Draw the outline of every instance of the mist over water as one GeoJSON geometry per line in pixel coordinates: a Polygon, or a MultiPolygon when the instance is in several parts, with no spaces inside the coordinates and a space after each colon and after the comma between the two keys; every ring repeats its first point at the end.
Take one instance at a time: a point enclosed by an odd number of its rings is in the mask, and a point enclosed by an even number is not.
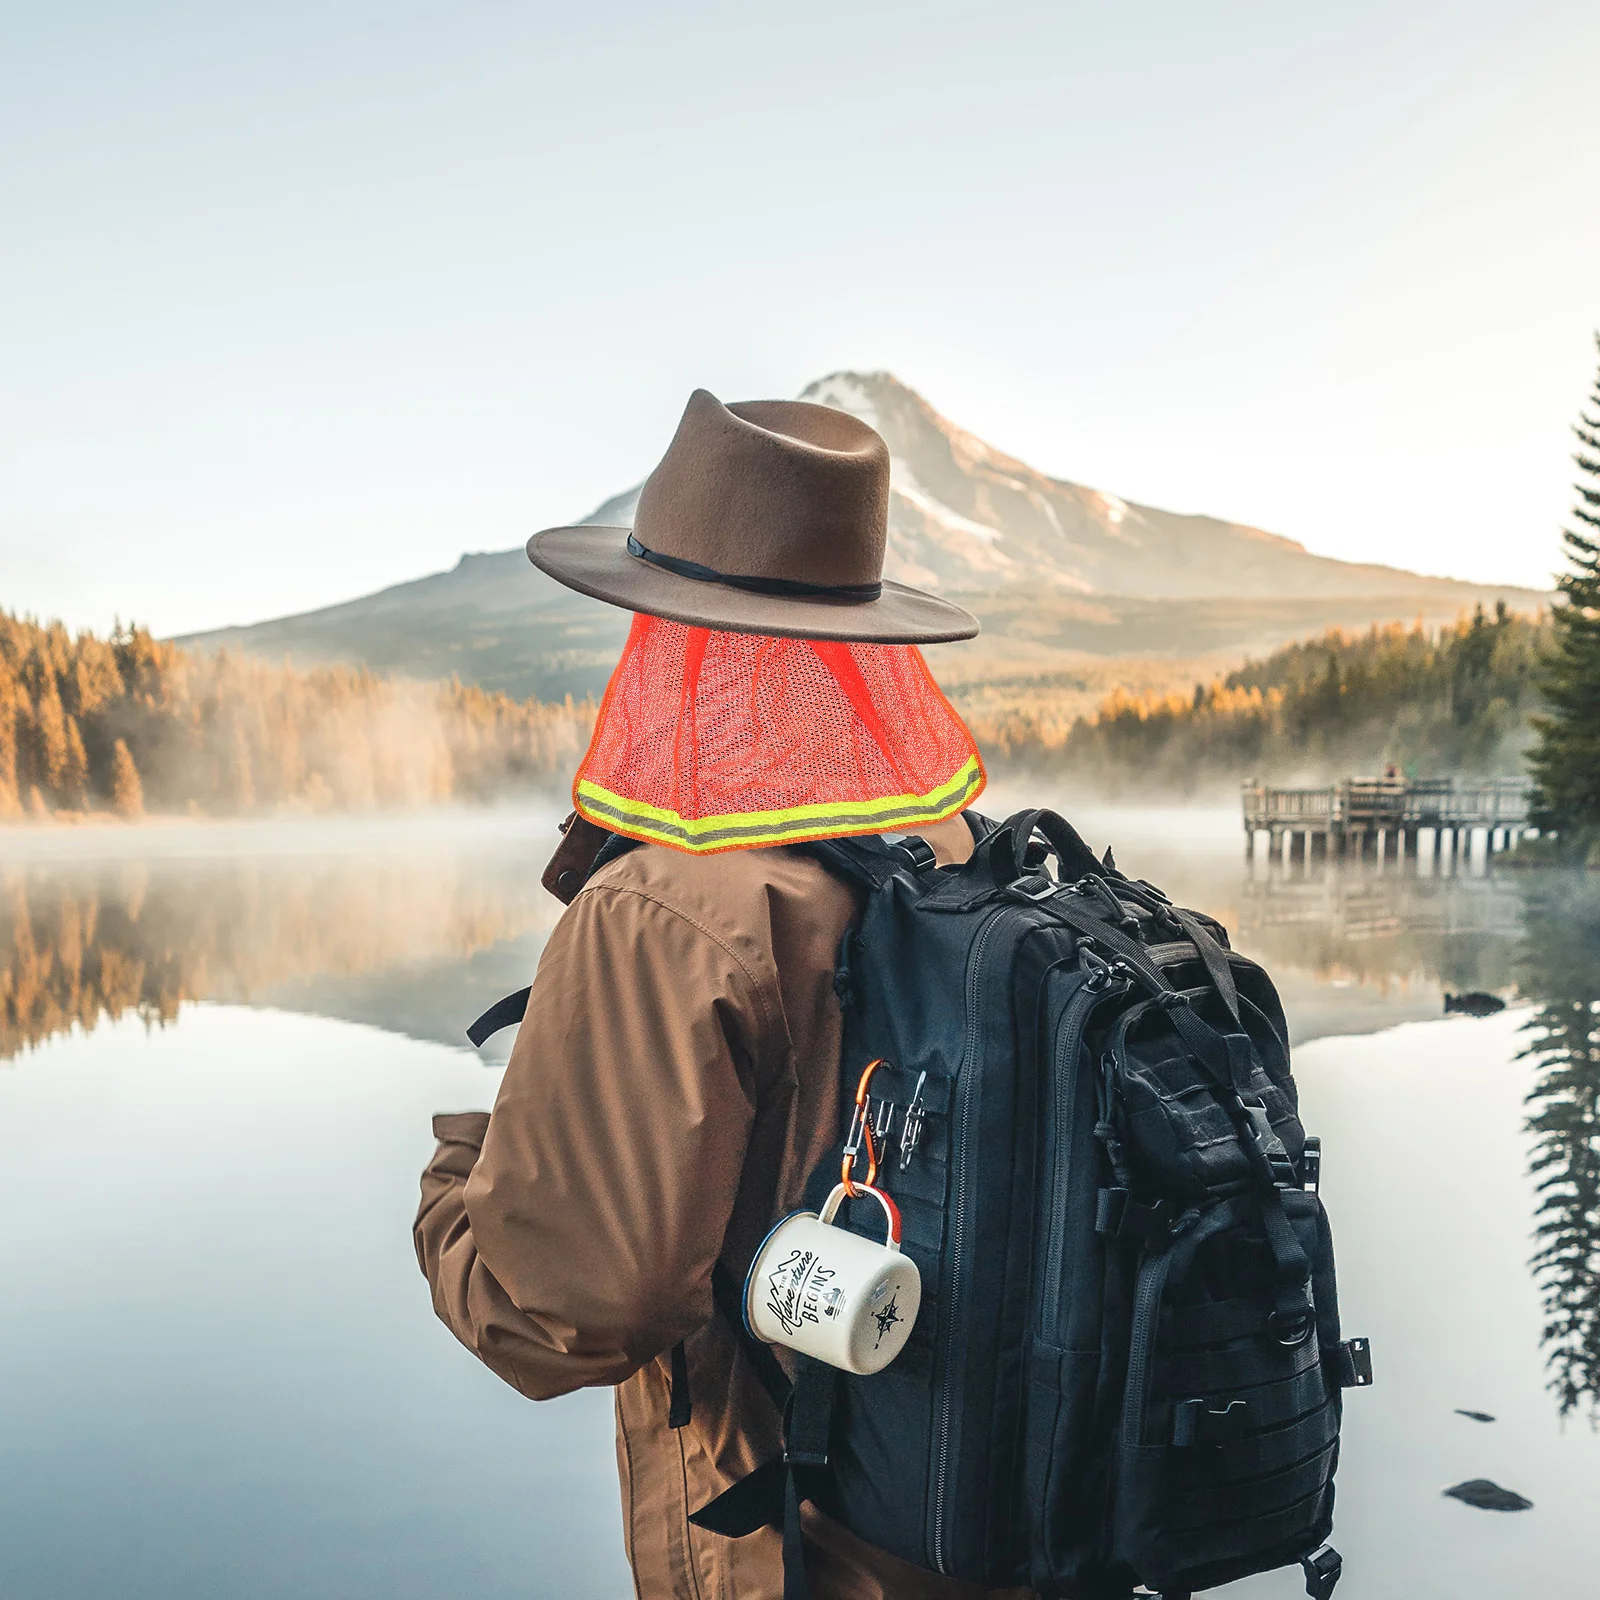
{"type": "MultiPolygon", "coordinates": [[[[7,831],[0,839],[0,1116],[13,1224],[0,1237],[0,1342],[0,1592],[10,1596],[340,1597],[626,1595],[608,1395],[531,1406],[483,1369],[434,1321],[408,1236],[431,1111],[490,1106],[499,1074],[465,1046],[463,1026],[493,999],[528,982],[559,908],[537,881],[556,839],[554,806],[398,818],[7,831]]],[[[1559,1583],[1586,1569],[1589,1511],[1600,1492],[1600,1439],[1584,1424],[1600,1382],[1600,1182],[1593,1136],[1600,1094],[1600,878],[1514,873],[1479,862],[1432,878],[1372,864],[1248,865],[1236,810],[1140,811],[1066,807],[1090,845],[1228,924],[1237,946],[1266,963],[1286,998],[1307,1125],[1323,1137],[1347,1331],[1373,1336],[1378,1385],[1349,1397],[1336,1538],[1360,1595],[1495,1597],[1559,1583]],[[1535,1502],[1518,1517],[1479,1512],[1439,1495],[1449,1483],[1491,1477],[1535,1502]],[[1443,1017],[1445,992],[1490,990],[1510,1002],[1498,1017],[1443,1017]]],[[[1298,1593],[1298,1580],[1284,1574],[1239,1586],[1250,1597],[1298,1593]]],[[[1021,800],[997,786],[982,804],[994,816],[1021,800]]]]}

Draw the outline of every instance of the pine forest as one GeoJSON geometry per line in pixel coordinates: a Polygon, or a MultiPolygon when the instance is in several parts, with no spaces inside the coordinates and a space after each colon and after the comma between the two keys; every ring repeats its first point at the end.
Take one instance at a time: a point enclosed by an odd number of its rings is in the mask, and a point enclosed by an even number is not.
{"type": "MultiPolygon", "coordinates": [[[[423,683],[341,666],[301,669],[224,651],[207,655],[157,640],[141,628],[118,629],[108,640],[0,613],[0,820],[83,813],[233,815],[401,808],[566,790],[593,727],[594,703],[522,701],[459,682],[423,683]]],[[[1537,675],[1551,645],[1551,623],[1500,609],[1436,631],[1397,625],[1297,642],[1187,692],[1111,693],[1092,716],[1052,717],[1036,703],[987,709],[971,721],[995,772],[1033,775],[1070,790],[1122,795],[1191,795],[1245,779],[1322,781],[1391,764],[1415,773],[1508,774],[1520,770],[1541,700],[1537,675]]]]}
{"type": "Polygon", "coordinates": [[[1501,607],[1436,631],[1396,624],[1353,635],[1337,631],[1284,647],[1185,694],[1110,695],[1095,716],[1054,723],[1032,711],[997,717],[979,733],[1001,763],[1056,775],[1064,782],[1108,792],[1187,795],[1250,777],[1283,783],[1320,782],[1394,765],[1408,773],[1506,775],[1517,773],[1532,735],[1528,717],[1541,704],[1535,678],[1551,632],[1547,618],[1530,618],[1501,607]]]}
{"type": "Polygon", "coordinates": [[[431,684],[378,677],[363,669],[336,666],[302,670],[223,652],[202,655],[155,639],[142,628],[119,629],[106,639],[0,613],[0,819],[101,810],[132,817],[148,812],[226,815],[427,805],[458,799],[482,800],[527,787],[564,788],[586,744],[595,713],[592,704],[522,702],[455,681],[431,684]]]}

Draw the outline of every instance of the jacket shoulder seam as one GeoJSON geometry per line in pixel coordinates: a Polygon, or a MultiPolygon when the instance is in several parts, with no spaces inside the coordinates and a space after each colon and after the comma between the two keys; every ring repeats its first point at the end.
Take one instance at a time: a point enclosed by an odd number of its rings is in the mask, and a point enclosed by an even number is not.
{"type": "Polygon", "coordinates": [[[763,987],[746,962],[724,938],[693,915],[647,889],[631,884],[596,884],[585,886],[578,898],[603,893],[628,894],[656,906],[676,919],[694,928],[724,953],[739,970],[750,987],[760,1011],[763,1031],[771,1027],[771,1012],[763,987]]]}

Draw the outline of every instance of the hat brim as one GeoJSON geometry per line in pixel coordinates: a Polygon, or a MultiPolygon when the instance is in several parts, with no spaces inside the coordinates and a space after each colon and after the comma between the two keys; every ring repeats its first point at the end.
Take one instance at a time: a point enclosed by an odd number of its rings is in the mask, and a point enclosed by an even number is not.
{"type": "Polygon", "coordinates": [[[531,536],[526,550],[532,564],[564,586],[615,606],[695,626],[726,631],[826,640],[923,644],[968,639],[979,633],[978,619],[956,604],[916,589],[885,581],[879,598],[869,601],[768,595],[673,574],[627,552],[628,529],[589,525],[549,528],[531,536]]]}

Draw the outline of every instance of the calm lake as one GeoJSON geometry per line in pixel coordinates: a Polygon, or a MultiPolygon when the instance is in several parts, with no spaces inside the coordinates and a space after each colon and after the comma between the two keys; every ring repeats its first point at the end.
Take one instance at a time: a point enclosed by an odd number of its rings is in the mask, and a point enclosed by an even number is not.
{"type": "MultiPolygon", "coordinates": [[[[621,1548],[609,1393],[532,1406],[482,1368],[435,1322],[408,1234],[433,1111],[490,1106],[502,1058],[468,1050],[461,1029],[489,1002],[527,982],[559,908],[537,884],[555,837],[553,812],[518,811],[401,821],[0,832],[0,1160],[8,1211],[0,1248],[0,1592],[8,1600],[401,1600],[622,1597],[632,1592],[621,1548]]],[[[1590,1426],[1600,1367],[1600,875],[1520,874],[1472,863],[1441,875],[1372,864],[1246,865],[1237,814],[1076,812],[1081,831],[1184,902],[1214,912],[1278,978],[1293,1028],[1305,1123],[1322,1137],[1346,1331],[1372,1337],[1377,1386],[1349,1396],[1335,1541],[1347,1558],[1343,1597],[1488,1597],[1596,1591],[1591,1529],[1600,1494],[1600,1438],[1590,1426]],[[1516,1515],[1469,1508],[1440,1490],[1472,1478],[1489,1478],[1534,1502],[1516,1515]],[[1445,991],[1490,990],[1511,1003],[1492,1017],[1444,1016],[1445,991]]],[[[1256,1600],[1302,1592],[1297,1571],[1226,1590],[1256,1600]]]]}

